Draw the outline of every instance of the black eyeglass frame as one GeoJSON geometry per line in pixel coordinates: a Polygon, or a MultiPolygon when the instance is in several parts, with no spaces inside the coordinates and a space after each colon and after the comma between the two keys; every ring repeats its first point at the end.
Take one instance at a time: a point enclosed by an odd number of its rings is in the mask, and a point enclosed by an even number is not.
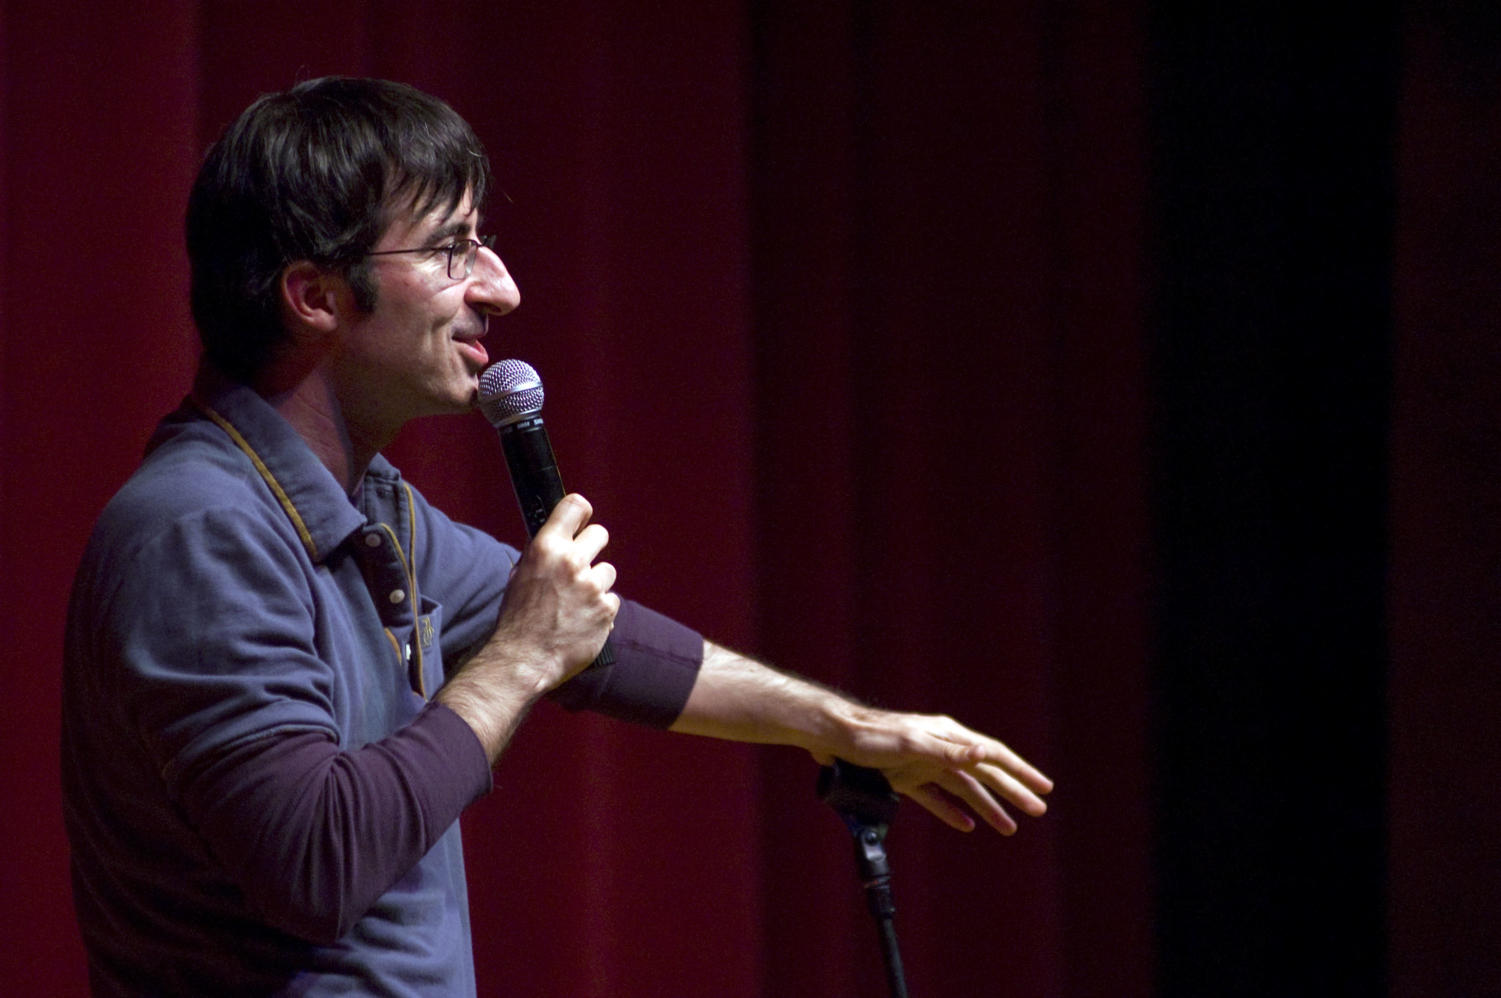
{"type": "Polygon", "coordinates": [[[413,253],[447,253],[446,273],[450,280],[458,281],[466,279],[471,275],[480,247],[494,251],[496,236],[486,235],[477,240],[470,238],[460,239],[444,246],[420,247],[369,252],[365,256],[380,256],[413,253]],[[455,273],[455,261],[460,250],[464,251],[462,273],[455,273]]]}

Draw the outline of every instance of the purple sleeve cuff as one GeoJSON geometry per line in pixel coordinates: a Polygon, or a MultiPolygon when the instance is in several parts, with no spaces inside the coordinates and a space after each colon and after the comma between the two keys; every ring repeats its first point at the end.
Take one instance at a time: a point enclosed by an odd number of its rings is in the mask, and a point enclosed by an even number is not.
{"type": "Polygon", "coordinates": [[[613,666],[588,668],[552,694],[554,699],[570,710],[586,709],[642,725],[665,729],[677,719],[687,701],[702,662],[703,640],[699,633],[639,604],[623,600],[611,638],[616,653],[613,666]]]}

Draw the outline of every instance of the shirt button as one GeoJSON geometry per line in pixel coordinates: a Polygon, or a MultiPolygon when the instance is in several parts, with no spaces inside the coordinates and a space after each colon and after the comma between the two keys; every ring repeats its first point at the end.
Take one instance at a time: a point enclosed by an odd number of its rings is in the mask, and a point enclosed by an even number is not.
{"type": "Polygon", "coordinates": [[[404,590],[398,588],[390,592],[388,599],[393,604],[399,604],[405,601],[406,597],[404,590]]]}
{"type": "Polygon", "coordinates": [[[373,531],[366,535],[365,540],[366,546],[373,548],[378,547],[382,544],[382,539],[379,532],[373,531]]]}

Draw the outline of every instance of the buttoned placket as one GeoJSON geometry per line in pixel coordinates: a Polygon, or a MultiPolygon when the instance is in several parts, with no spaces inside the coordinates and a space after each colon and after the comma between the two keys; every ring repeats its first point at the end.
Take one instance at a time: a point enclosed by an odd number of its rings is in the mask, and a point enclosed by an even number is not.
{"type": "Polygon", "coordinates": [[[411,688],[420,695],[427,697],[422,666],[422,654],[418,631],[419,618],[418,597],[415,580],[410,573],[410,550],[402,551],[392,526],[384,523],[368,523],[362,530],[357,549],[366,585],[394,650],[407,674],[411,688]]]}

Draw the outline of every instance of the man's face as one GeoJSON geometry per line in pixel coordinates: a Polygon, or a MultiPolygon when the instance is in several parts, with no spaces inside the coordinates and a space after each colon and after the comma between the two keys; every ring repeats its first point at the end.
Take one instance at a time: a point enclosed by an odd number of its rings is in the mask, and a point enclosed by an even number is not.
{"type": "MultiPolygon", "coordinates": [[[[447,252],[411,253],[372,256],[366,261],[376,290],[375,308],[352,317],[332,361],[345,411],[365,432],[388,436],[408,420],[419,416],[469,410],[477,401],[478,375],[490,360],[481,342],[490,316],[506,314],[520,303],[519,291],[497,254],[481,247],[470,276],[456,280],[447,275],[447,252]]],[[[422,217],[401,216],[389,226],[373,249],[377,251],[427,247],[438,250],[464,238],[477,238],[478,215],[468,195],[451,214],[441,207],[422,217]]],[[[458,254],[456,273],[462,273],[462,253],[458,254]]]]}

